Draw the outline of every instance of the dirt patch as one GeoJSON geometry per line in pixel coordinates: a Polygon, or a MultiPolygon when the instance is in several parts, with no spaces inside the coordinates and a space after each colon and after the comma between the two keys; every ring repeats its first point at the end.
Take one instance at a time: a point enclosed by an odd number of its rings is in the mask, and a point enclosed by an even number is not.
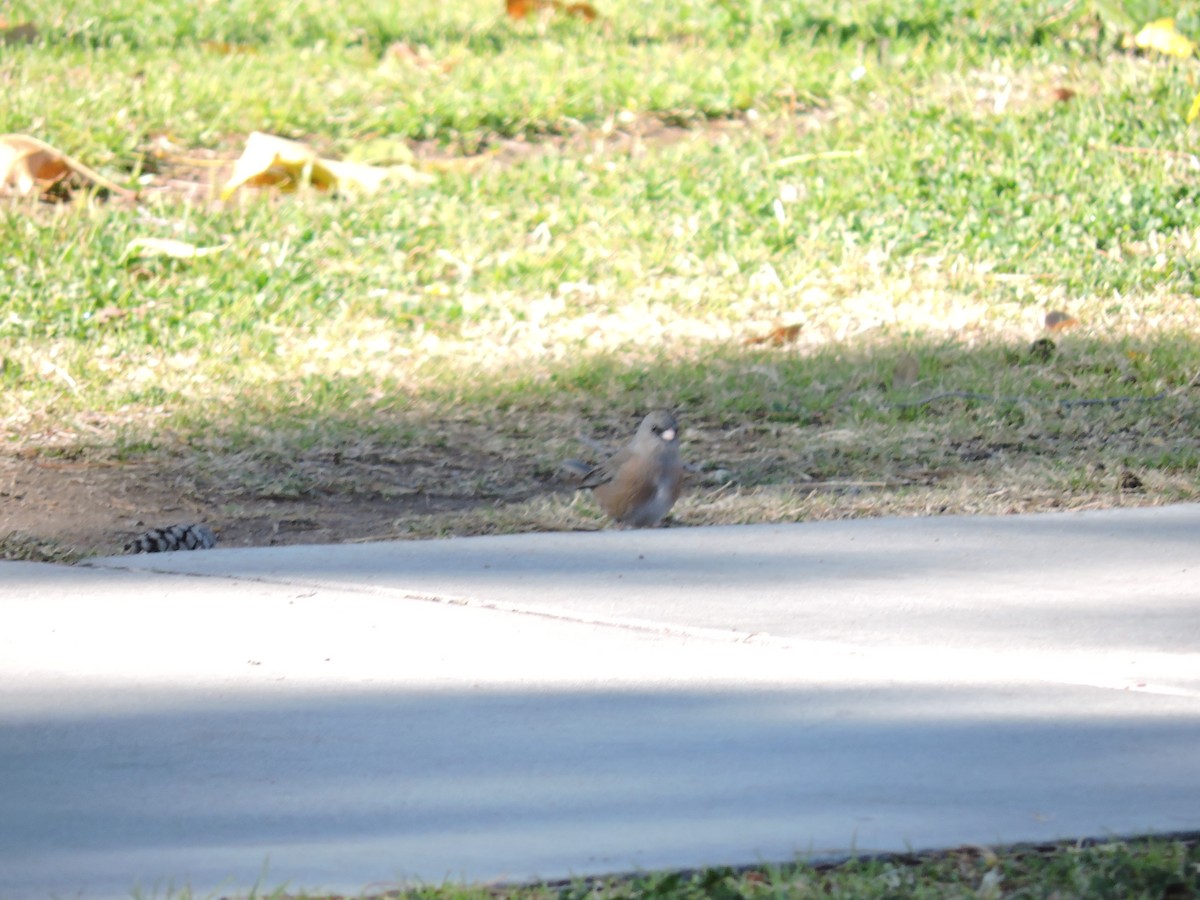
{"type": "MultiPolygon", "coordinates": [[[[0,558],[64,559],[120,553],[127,542],[147,529],[175,524],[209,523],[218,533],[221,547],[337,543],[404,537],[412,522],[469,512],[523,499],[527,490],[516,489],[504,497],[468,497],[412,491],[401,496],[364,492],[312,491],[296,497],[268,496],[207,484],[201,479],[162,464],[57,461],[42,459],[4,458],[0,460],[0,558]]],[[[571,493],[570,485],[550,483],[545,490],[571,493]]],[[[393,474],[395,484],[404,484],[407,473],[399,468],[393,474]]]]}
{"type": "MultiPolygon", "coordinates": [[[[148,529],[180,524],[206,524],[217,532],[222,547],[333,543],[542,531],[592,530],[610,527],[586,492],[578,492],[556,466],[568,454],[595,461],[621,442],[615,430],[594,446],[582,445],[561,422],[547,432],[460,424],[445,448],[432,445],[449,425],[403,444],[224,456],[160,453],[130,461],[49,456],[35,451],[0,458],[0,558],[72,561],[84,556],[118,554],[131,539],[148,529]]],[[[1190,466],[1169,465],[1165,458],[1184,452],[1168,445],[1167,425],[1146,420],[1150,435],[1137,428],[1106,427],[1100,444],[1087,432],[1053,435],[1036,428],[1018,438],[1001,426],[959,438],[918,423],[905,430],[885,424],[848,430],[812,423],[693,424],[685,435],[684,455],[689,467],[684,494],[667,524],[674,526],[784,522],[894,515],[994,514],[1155,504],[1196,499],[1200,490],[1190,466]],[[1140,465],[1131,461],[1137,447],[1153,445],[1163,457],[1140,465]]]]}

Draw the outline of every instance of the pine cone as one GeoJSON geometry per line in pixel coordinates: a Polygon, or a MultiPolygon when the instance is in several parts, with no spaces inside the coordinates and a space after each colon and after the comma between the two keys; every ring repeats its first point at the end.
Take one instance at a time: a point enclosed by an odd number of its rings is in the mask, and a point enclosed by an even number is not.
{"type": "Polygon", "coordinates": [[[189,525],[176,524],[169,527],[152,529],[140,535],[124,546],[125,553],[147,553],[184,550],[209,549],[216,545],[217,537],[211,529],[204,525],[195,524],[189,525]]]}

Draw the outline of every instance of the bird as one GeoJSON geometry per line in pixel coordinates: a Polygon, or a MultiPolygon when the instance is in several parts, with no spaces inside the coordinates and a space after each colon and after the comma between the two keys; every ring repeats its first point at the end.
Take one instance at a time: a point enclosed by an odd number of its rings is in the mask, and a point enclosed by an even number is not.
{"type": "Polygon", "coordinates": [[[683,468],[679,451],[679,427],[674,414],[665,410],[657,410],[645,415],[630,443],[605,462],[589,470],[572,460],[566,467],[582,474],[578,487],[591,489],[603,511],[621,526],[636,527],[653,527],[663,520],[681,493],[683,468]]]}

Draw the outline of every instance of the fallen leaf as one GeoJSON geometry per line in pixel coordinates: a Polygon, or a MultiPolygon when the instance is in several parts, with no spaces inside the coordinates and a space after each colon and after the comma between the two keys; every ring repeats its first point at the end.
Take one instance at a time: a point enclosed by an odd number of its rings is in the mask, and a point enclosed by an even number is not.
{"type": "Polygon", "coordinates": [[[1200,113],[1200,92],[1194,98],[1187,114],[1186,120],[1189,124],[1195,120],[1200,113]]]}
{"type": "Polygon", "coordinates": [[[1181,58],[1190,58],[1195,52],[1197,44],[1175,30],[1175,18],[1162,18],[1148,24],[1142,28],[1134,38],[1134,44],[1138,49],[1149,50],[1181,58]]]}
{"type": "Polygon", "coordinates": [[[285,191],[293,191],[306,184],[321,189],[358,190],[373,194],[388,180],[402,180],[411,183],[430,183],[436,179],[407,165],[380,167],[359,163],[322,159],[310,148],[298,142],[255,131],[248,137],[244,152],[235,164],[233,173],[221,192],[221,198],[226,201],[241,185],[273,186],[285,191]]]}
{"type": "Polygon", "coordinates": [[[435,177],[404,164],[394,164],[386,166],[375,166],[361,163],[326,160],[322,159],[321,164],[334,176],[338,187],[363,190],[368,193],[373,193],[389,182],[402,182],[412,185],[432,184],[436,181],[435,177]]]}
{"type": "Polygon", "coordinates": [[[587,2],[566,3],[561,0],[506,0],[506,11],[509,17],[514,20],[523,20],[531,13],[541,13],[552,14],[560,12],[565,14],[579,17],[589,21],[595,21],[599,16],[597,10],[587,2]]]}
{"type": "Polygon", "coordinates": [[[254,132],[249,135],[242,155],[235,164],[233,172],[221,193],[221,199],[227,199],[239,187],[246,184],[256,186],[277,186],[284,190],[295,190],[300,184],[309,183],[319,188],[330,188],[334,179],[318,165],[318,155],[310,148],[297,142],[259,132],[254,132]]]}
{"type": "Polygon", "coordinates": [[[1076,95],[1076,91],[1067,87],[1060,86],[1053,89],[1052,94],[1055,101],[1061,103],[1070,102],[1076,95]]]}
{"type": "Polygon", "coordinates": [[[0,182],[14,187],[22,194],[29,194],[38,185],[44,190],[66,177],[73,171],[66,157],[58,151],[38,140],[23,135],[13,134],[0,137],[0,182]]]}
{"type": "Polygon", "coordinates": [[[589,22],[594,21],[599,17],[597,10],[592,6],[585,2],[578,2],[565,5],[563,8],[567,14],[577,16],[582,18],[589,22]]]}
{"type": "Polygon", "coordinates": [[[133,240],[128,244],[122,256],[123,261],[134,257],[163,256],[180,259],[200,258],[228,250],[229,244],[201,248],[184,241],[163,238],[141,237],[133,240]]]}
{"type": "Polygon", "coordinates": [[[1045,319],[1045,327],[1051,331],[1062,331],[1079,326],[1080,324],[1079,320],[1067,313],[1059,311],[1053,311],[1046,314],[1045,319]]]}
{"type": "Polygon", "coordinates": [[[22,194],[29,194],[36,188],[44,192],[73,173],[110,191],[128,197],[133,197],[134,193],[117,185],[43,141],[30,136],[18,134],[0,134],[0,185],[10,185],[22,194]]]}
{"type": "Polygon", "coordinates": [[[39,32],[35,24],[31,22],[26,22],[15,25],[3,24],[0,28],[0,45],[12,45],[33,43],[39,37],[39,32]]]}
{"type": "Polygon", "coordinates": [[[795,341],[800,333],[802,326],[798,324],[790,324],[786,325],[780,324],[765,334],[751,336],[745,339],[744,343],[748,345],[754,345],[771,344],[777,346],[781,346],[795,341]]]}

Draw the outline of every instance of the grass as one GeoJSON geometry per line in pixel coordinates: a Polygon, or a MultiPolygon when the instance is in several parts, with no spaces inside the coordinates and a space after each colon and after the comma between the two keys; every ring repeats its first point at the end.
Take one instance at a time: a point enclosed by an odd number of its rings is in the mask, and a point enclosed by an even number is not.
{"type": "Polygon", "coordinates": [[[855,898],[1013,898],[1178,898],[1193,897],[1200,888],[1200,856],[1192,839],[1141,842],[1123,842],[1007,848],[999,854],[985,847],[970,847],[937,854],[855,859],[832,865],[801,864],[736,870],[715,868],[695,872],[645,876],[629,881],[555,887],[550,891],[534,890],[527,896],[564,898],[589,897],[622,898],[690,897],[729,900],[775,897],[855,898]]]}
{"type": "Polygon", "coordinates": [[[15,532],[0,536],[0,559],[21,561],[55,563],[69,563],[77,561],[80,557],[79,553],[70,547],[62,545],[56,541],[15,532]]]}
{"type": "MultiPolygon", "coordinates": [[[[707,900],[764,900],[768,898],[845,898],[851,900],[932,900],[938,898],[997,900],[1004,898],[1071,900],[1184,900],[1200,895],[1200,849],[1194,835],[1145,840],[1026,845],[1006,848],[964,847],[944,852],[859,858],[828,864],[795,863],[734,869],[719,867],[683,872],[657,873],[606,879],[581,879],[522,886],[462,886],[416,887],[366,895],[375,900],[614,900],[654,900],[696,898],[707,900]]],[[[280,892],[255,892],[256,897],[335,900],[322,894],[280,892]]]]}

